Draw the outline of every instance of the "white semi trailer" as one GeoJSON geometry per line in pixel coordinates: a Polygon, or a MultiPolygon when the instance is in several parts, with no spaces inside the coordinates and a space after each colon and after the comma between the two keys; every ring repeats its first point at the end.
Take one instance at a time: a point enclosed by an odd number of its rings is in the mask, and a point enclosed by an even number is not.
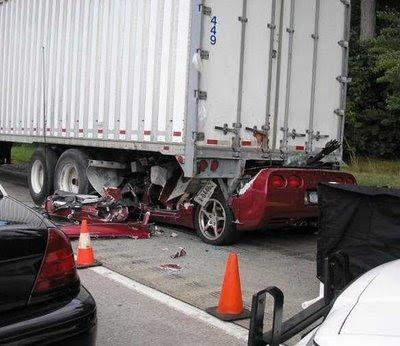
{"type": "MultiPolygon", "coordinates": [[[[88,165],[91,173],[99,177],[106,174],[110,181],[127,181],[133,177],[137,186],[142,184],[141,201],[155,212],[175,212],[202,190],[204,199],[192,205],[194,224],[203,240],[214,243],[223,243],[232,240],[238,229],[250,229],[275,222],[270,221],[246,227],[248,220],[237,211],[235,198],[244,198],[255,178],[267,171],[272,174],[263,183],[267,189],[277,169],[283,197],[293,175],[301,184],[297,188],[302,200],[320,181],[346,175],[337,172],[341,159],[340,149],[324,158],[324,163],[316,169],[305,162],[294,168],[281,168],[293,156],[309,158],[316,155],[333,139],[342,142],[348,78],[347,66],[350,20],[350,0],[0,0],[0,160],[7,162],[12,143],[34,143],[38,146],[31,163],[30,190],[35,202],[42,203],[47,195],[58,189],[87,194],[92,187],[87,177],[88,165]],[[151,193],[144,203],[142,198],[147,185],[156,186],[160,173],[165,181],[182,176],[180,180],[170,183],[186,197],[179,195],[174,204],[162,203],[151,193]],[[210,206],[214,207],[214,217],[210,216],[210,206]],[[204,192],[216,190],[212,196],[204,192]]],[[[282,207],[286,220],[298,220],[316,213],[316,206],[309,206],[310,213],[300,213],[303,206],[282,207]]],[[[167,183],[160,189],[165,192],[167,183]]]]}

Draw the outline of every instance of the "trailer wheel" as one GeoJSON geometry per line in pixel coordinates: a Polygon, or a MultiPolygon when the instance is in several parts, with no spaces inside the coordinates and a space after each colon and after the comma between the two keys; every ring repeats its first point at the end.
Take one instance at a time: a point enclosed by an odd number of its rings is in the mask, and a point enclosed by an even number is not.
{"type": "Polygon", "coordinates": [[[54,178],[54,172],[57,161],[57,154],[50,148],[38,147],[33,154],[31,158],[30,165],[30,175],[28,181],[29,189],[31,197],[35,204],[42,205],[48,196],[53,192],[54,178]]]}
{"type": "Polygon", "coordinates": [[[206,243],[214,245],[226,245],[231,244],[237,240],[239,236],[239,233],[236,228],[234,216],[232,211],[227,204],[221,193],[216,192],[208,201],[204,206],[197,205],[195,215],[195,225],[198,236],[206,243]]]}
{"type": "Polygon", "coordinates": [[[88,161],[89,159],[87,155],[84,151],[77,149],[69,149],[62,154],[58,160],[55,170],[54,185],[54,189],[78,194],[89,194],[90,184],[86,174],[86,170],[88,166],[88,161]]]}

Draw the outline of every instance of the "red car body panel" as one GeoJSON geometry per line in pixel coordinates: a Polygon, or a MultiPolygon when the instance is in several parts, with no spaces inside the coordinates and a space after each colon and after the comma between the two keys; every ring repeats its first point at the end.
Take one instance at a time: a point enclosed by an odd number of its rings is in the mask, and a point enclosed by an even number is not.
{"type": "Polygon", "coordinates": [[[173,211],[157,210],[149,208],[145,210],[150,211],[151,215],[150,219],[152,222],[156,222],[174,225],[176,225],[193,229],[195,228],[194,223],[195,207],[192,205],[187,208],[182,208],[177,211],[173,211]]]}
{"type": "Polygon", "coordinates": [[[231,202],[234,213],[237,220],[237,226],[238,230],[253,230],[260,229],[267,226],[277,224],[292,224],[298,221],[309,219],[317,218],[318,214],[318,206],[307,201],[308,192],[317,191],[318,183],[356,184],[355,178],[350,174],[337,171],[327,170],[280,168],[278,169],[265,169],[259,172],[247,186],[241,190],[238,196],[233,197],[231,202]],[[277,188],[271,185],[271,178],[275,176],[283,177],[286,182],[286,186],[277,188]],[[294,176],[300,178],[302,181],[302,185],[296,188],[288,186],[287,179],[294,176]]]}
{"type": "MultiPolygon", "coordinates": [[[[231,198],[230,203],[236,219],[238,230],[243,231],[257,230],[274,225],[289,225],[309,219],[316,219],[318,216],[318,205],[307,203],[306,199],[308,192],[317,191],[318,183],[356,184],[356,179],[350,174],[338,171],[313,169],[279,168],[268,168],[260,171],[247,185],[238,195],[231,198]],[[282,188],[276,188],[271,185],[271,178],[277,175],[287,180],[290,177],[295,176],[301,179],[302,183],[300,187],[296,188],[286,186],[282,188]]],[[[187,208],[182,208],[177,211],[170,211],[149,209],[152,221],[175,225],[179,225],[190,228],[194,228],[194,219],[195,207],[192,205],[187,208]]]]}

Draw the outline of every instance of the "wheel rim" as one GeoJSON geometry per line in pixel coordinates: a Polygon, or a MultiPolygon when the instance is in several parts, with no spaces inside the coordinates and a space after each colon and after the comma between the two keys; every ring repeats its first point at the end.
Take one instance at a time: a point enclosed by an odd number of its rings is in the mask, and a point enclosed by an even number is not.
{"type": "Polygon", "coordinates": [[[226,215],[225,210],[222,204],[218,200],[214,199],[210,199],[200,210],[199,215],[199,225],[201,233],[209,240],[216,240],[221,237],[226,227],[226,215]]]}
{"type": "Polygon", "coordinates": [[[62,168],[60,173],[59,184],[59,188],[63,191],[74,193],[78,193],[79,191],[79,185],[78,172],[75,166],[71,163],[66,163],[62,168]]]}
{"type": "Polygon", "coordinates": [[[31,173],[31,185],[34,192],[34,193],[38,194],[42,191],[44,183],[44,168],[42,163],[40,160],[36,160],[33,164],[32,166],[31,173]]]}

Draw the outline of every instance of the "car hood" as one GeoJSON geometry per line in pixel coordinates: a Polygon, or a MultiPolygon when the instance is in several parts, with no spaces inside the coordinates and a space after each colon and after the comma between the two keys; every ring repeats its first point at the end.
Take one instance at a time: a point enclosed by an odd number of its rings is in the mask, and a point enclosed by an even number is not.
{"type": "Polygon", "coordinates": [[[348,287],[338,298],[329,314],[324,322],[315,334],[315,342],[319,345],[352,345],[356,344],[371,345],[383,344],[388,345],[400,345],[400,331],[398,327],[398,316],[400,309],[400,259],[378,267],[365,274],[348,287]]]}

